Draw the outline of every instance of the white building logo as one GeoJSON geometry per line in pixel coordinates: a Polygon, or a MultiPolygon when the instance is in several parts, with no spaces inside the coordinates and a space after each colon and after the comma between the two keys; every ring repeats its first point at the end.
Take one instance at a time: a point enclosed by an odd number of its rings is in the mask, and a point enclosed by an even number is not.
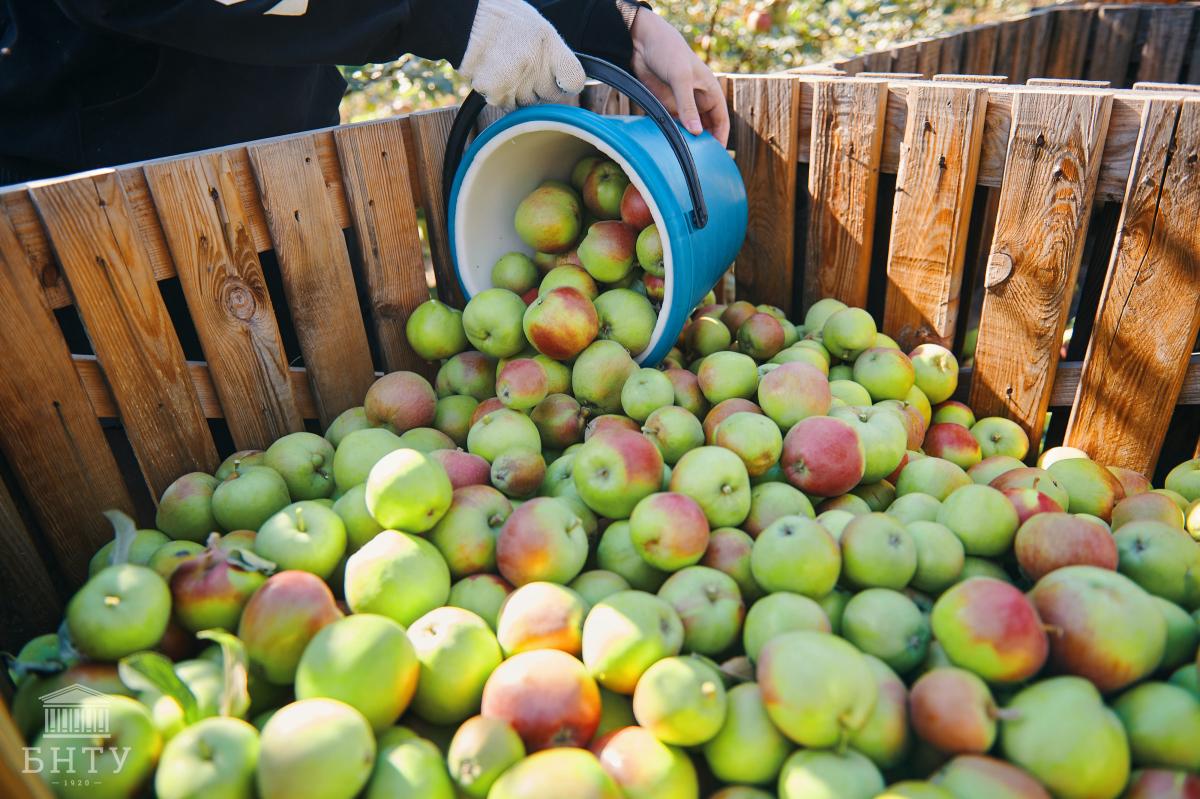
{"type": "Polygon", "coordinates": [[[110,737],[109,726],[109,712],[106,695],[82,685],[73,684],[40,697],[44,712],[43,737],[47,739],[106,739],[110,737]]]}
{"type": "Polygon", "coordinates": [[[44,721],[39,747],[24,747],[24,774],[41,774],[52,786],[87,787],[101,784],[101,774],[120,774],[127,761],[132,747],[110,745],[110,696],[79,684],[73,684],[39,697],[43,705],[44,721]]]}

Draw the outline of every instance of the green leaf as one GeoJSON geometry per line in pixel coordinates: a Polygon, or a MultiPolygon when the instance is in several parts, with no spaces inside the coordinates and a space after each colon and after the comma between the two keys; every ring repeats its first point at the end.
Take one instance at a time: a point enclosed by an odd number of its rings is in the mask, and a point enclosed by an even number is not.
{"type": "Polygon", "coordinates": [[[121,659],[118,664],[118,672],[123,683],[130,689],[138,692],[151,691],[174,699],[183,710],[185,724],[189,725],[201,719],[201,712],[196,697],[175,672],[172,662],[161,653],[146,651],[133,654],[121,659]]]}
{"type": "Polygon", "coordinates": [[[222,716],[243,718],[249,709],[250,699],[248,688],[248,660],[245,648],[241,640],[227,631],[219,629],[211,629],[197,633],[197,638],[216,642],[221,647],[223,655],[224,681],[219,712],[222,716]]]}
{"type": "Polygon", "coordinates": [[[136,535],[136,526],[132,518],[120,510],[111,509],[103,512],[103,514],[113,526],[115,542],[110,559],[110,565],[120,565],[128,562],[132,545],[136,535]]]}
{"type": "Polygon", "coordinates": [[[259,572],[265,576],[270,576],[276,572],[278,568],[277,564],[258,555],[251,550],[247,549],[236,548],[230,552],[226,559],[228,563],[245,571],[259,572]]]}

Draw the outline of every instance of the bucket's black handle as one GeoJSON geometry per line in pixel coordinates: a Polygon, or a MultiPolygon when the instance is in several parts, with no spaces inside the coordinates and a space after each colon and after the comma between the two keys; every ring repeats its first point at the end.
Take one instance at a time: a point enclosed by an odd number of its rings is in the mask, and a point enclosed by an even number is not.
{"type": "MultiPolygon", "coordinates": [[[[586,75],[623,93],[652,119],[666,138],[678,161],[687,185],[692,205],[692,222],[697,229],[705,227],[708,221],[708,213],[692,154],[666,108],[641,82],[620,67],[590,55],[577,53],[586,75]]],[[[480,113],[486,104],[485,98],[477,92],[471,92],[462,104],[454,120],[447,141],[443,166],[443,199],[449,219],[448,207],[454,179],[465,150],[467,140],[480,113]]]]}

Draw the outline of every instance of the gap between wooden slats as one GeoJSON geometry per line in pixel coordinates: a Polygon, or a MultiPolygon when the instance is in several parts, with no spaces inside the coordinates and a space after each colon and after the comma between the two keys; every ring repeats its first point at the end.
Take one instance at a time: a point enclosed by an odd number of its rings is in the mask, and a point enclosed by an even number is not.
{"type": "Polygon", "coordinates": [[[382,364],[386,370],[413,370],[432,378],[435,368],[414,353],[405,334],[405,324],[412,311],[429,298],[414,199],[411,194],[405,153],[409,147],[401,126],[390,121],[335,131],[345,186],[359,250],[363,284],[382,364]]]}
{"type": "Polygon", "coordinates": [[[219,462],[213,440],[185,370],[183,352],[158,288],[123,175],[110,170],[66,180],[35,185],[31,191],[96,353],[104,368],[121,411],[127,433],[152,496],[157,499],[169,484],[181,474],[192,471],[212,471],[219,462]]]}
{"type": "Polygon", "coordinates": [[[451,256],[442,186],[443,162],[447,137],[457,110],[456,108],[445,108],[413,114],[409,118],[416,159],[417,176],[425,199],[424,205],[426,226],[430,245],[438,296],[445,303],[461,308],[465,302],[455,273],[451,256]]]}
{"type": "Polygon", "coordinates": [[[888,93],[886,81],[835,81],[814,84],[808,189],[810,203],[804,274],[804,308],[824,297],[834,297],[854,306],[866,305],[877,190],[888,93]]]}
{"type": "Polygon", "coordinates": [[[1162,99],[1147,103],[1113,251],[1066,436],[1067,443],[1085,450],[1097,461],[1149,474],[1157,462],[1200,325],[1200,230],[1195,221],[1200,218],[1200,100],[1162,99]]]}
{"type": "Polygon", "coordinates": [[[211,154],[145,166],[145,171],[195,327],[221,401],[234,443],[238,449],[264,449],[281,436],[304,429],[287,375],[287,363],[275,313],[230,160],[222,153],[211,154]]]}
{"type": "Polygon", "coordinates": [[[1077,94],[1038,91],[1018,94],[1014,100],[1012,129],[993,242],[985,276],[985,292],[969,402],[979,415],[1004,415],[1020,424],[1033,441],[1039,438],[1050,396],[1060,343],[1083,250],[1111,105],[1111,96],[1098,93],[1077,94]]]}
{"type": "Polygon", "coordinates": [[[911,86],[908,95],[908,112],[895,193],[887,267],[888,282],[883,327],[906,351],[920,343],[933,342],[949,347],[953,342],[978,162],[981,148],[987,99],[987,89],[930,85],[911,86]]]}
{"type": "Polygon", "coordinates": [[[373,379],[374,371],[342,228],[333,211],[312,137],[298,137],[249,147],[291,314],[322,425],[327,427],[340,412],[360,404],[373,379]]]}

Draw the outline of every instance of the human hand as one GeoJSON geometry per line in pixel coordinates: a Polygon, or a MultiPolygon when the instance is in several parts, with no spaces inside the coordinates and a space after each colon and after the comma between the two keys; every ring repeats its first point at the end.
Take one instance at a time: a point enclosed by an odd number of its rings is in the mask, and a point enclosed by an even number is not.
{"type": "Polygon", "coordinates": [[[727,104],[719,83],[713,73],[690,48],[680,33],[669,22],[643,7],[637,13],[630,31],[633,45],[632,65],[635,74],[683,125],[690,132],[697,135],[707,129],[723,146],[727,144],[730,126],[727,104]]]}
{"type": "Polygon", "coordinates": [[[578,59],[553,26],[534,8],[522,0],[479,0],[467,47],[459,71],[490,104],[505,109],[541,102],[559,102],[582,91],[586,81],[586,75],[578,59]]]}

